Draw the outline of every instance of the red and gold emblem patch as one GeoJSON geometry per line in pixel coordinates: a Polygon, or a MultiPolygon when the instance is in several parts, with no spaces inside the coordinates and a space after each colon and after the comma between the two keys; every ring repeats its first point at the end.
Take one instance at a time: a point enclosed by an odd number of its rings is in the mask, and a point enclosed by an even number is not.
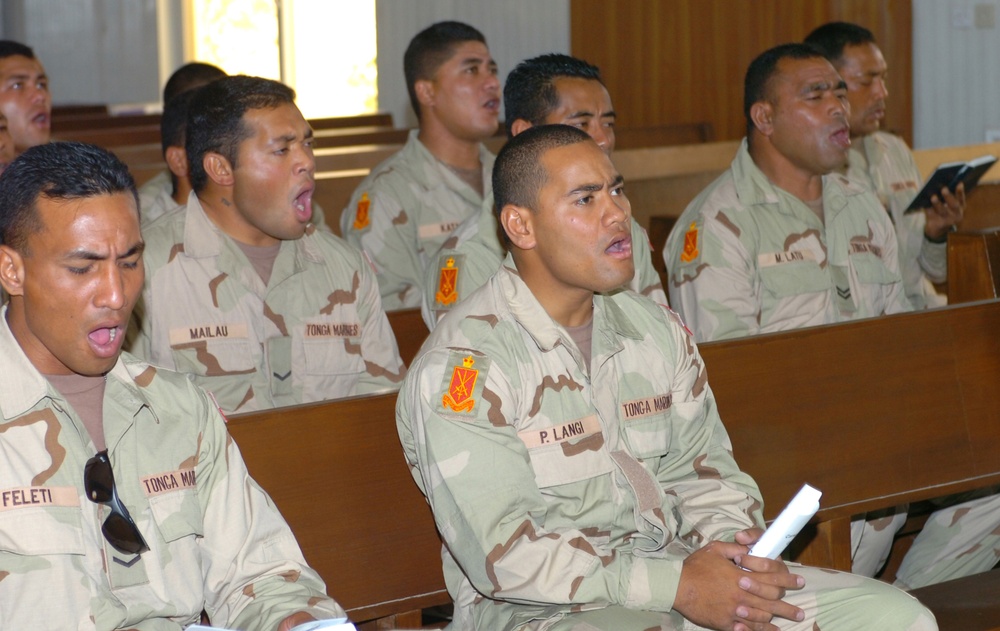
{"type": "Polygon", "coordinates": [[[368,226],[370,221],[369,212],[370,201],[367,192],[364,192],[358,202],[356,216],[352,227],[356,230],[362,230],[368,226]]]}
{"type": "Polygon", "coordinates": [[[699,256],[698,243],[698,230],[696,222],[692,222],[689,227],[685,235],[683,250],[680,256],[680,260],[685,263],[689,263],[699,256]]]}
{"type": "Polygon", "coordinates": [[[463,359],[463,366],[454,366],[448,392],[443,395],[442,400],[444,407],[449,408],[457,412],[470,412],[476,403],[473,395],[479,371],[471,367],[476,363],[472,356],[468,356],[463,359]]]}
{"type": "Polygon", "coordinates": [[[457,289],[457,281],[459,269],[456,265],[454,257],[448,257],[444,267],[440,267],[440,272],[438,289],[435,295],[435,300],[442,305],[448,305],[455,302],[458,298],[457,289]]]}

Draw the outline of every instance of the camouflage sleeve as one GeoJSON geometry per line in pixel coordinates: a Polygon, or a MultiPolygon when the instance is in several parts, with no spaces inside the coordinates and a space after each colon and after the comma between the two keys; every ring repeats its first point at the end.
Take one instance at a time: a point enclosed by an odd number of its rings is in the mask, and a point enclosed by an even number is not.
{"type": "Polygon", "coordinates": [[[400,356],[395,336],[384,311],[375,278],[363,256],[359,256],[360,283],[358,294],[358,312],[362,323],[361,354],[365,364],[365,371],[361,376],[357,385],[356,394],[367,394],[398,389],[400,384],[406,373],[406,369],[400,356]]]}
{"type": "MultiPolygon", "coordinates": [[[[911,226],[920,230],[920,238],[921,246],[918,258],[918,263],[925,274],[933,283],[941,283],[947,280],[947,247],[946,243],[935,244],[923,237],[924,221],[917,222],[900,222],[906,226],[911,226]]],[[[913,181],[918,183],[923,180],[912,152],[902,141],[892,152],[892,157],[901,163],[901,168],[913,181]]]]}
{"type": "Polygon", "coordinates": [[[199,391],[200,403],[206,422],[196,467],[196,477],[204,524],[204,535],[200,540],[203,558],[206,610],[214,624],[251,631],[274,631],[282,619],[296,612],[304,611],[319,619],[344,616],[344,610],[326,594],[324,582],[306,563],[290,529],[271,500],[249,475],[238,449],[226,430],[221,416],[206,394],[199,391]]]}
{"type": "Polygon", "coordinates": [[[452,348],[432,351],[420,358],[403,387],[397,405],[397,427],[415,479],[428,499],[446,547],[476,590],[489,598],[523,604],[618,604],[637,609],[666,611],[671,608],[679,581],[683,556],[668,549],[661,558],[640,557],[610,546],[600,532],[584,531],[562,522],[558,508],[551,510],[537,484],[526,447],[504,415],[517,407],[518,374],[516,368],[501,368],[472,351],[452,348]],[[475,354],[480,380],[474,388],[475,408],[464,414],[445,412],[441,392],[448,393],[451,377],[449,355],[475,354]]]}
{"type": "Polygon", "coordinates": [[[658,304],[667,304],[667,298],[659,276],[652,264],[652,255],[650,243],[647,232],[632,218],[631,223],[632,249],[635,268],[635,274],[633,280],[630,284],[630,288],[643,295],[648,297],[658,304]]]}
{"type": "Polygon", "coordinates": [[[360,200],[352,200],[352,204],[367,204],[363,213],[349,206],[341,220],[344,238],[352,245],[367,252],[375,266],[384,310],[394,310],[418,306],[423,282],[424,263],[421,259],[417,249],[418,238],[416,226],[403,207],[402,202],[386,191],[373,190],[365,193],[360,200]]]}
{"type": "Polygon", "coordinates": [[[449,242],[433,256],[424,270],[424,284],[421,308],[422,316],[429,330],[433,331],[441,317],[470,294],[485,284],[496,273],[503,261],[503,254],[499,247],[490,247],[478,238],[470,238],[453,247],[447,247],[449,242]]]}
{"type": "Polygon", "coordinates": [[[921,268],[930,280],[934,283],[941,283],[947,281],[947,243],[934,243],[922,237],[922,241],[921,250],[918,259],[921,268]]]}
{"type": "Polygon", "coordinates": [[[708,215],[702,211],[695,220],[683,226],[679,221],[671,234],[665,254],[669,277],[670,305],[678,311],[700,342],[743,337],[759,333],[761,308],[756,270],[756,263],[722,212],[708,215]]]}
{"type": "Polygon", "coordinates": [[[758,487],[749,475],[741,471],[733,457],[731,441],[722,423],[707,377],[705,366],[695,343],[676,314],[666,309],[668,324],[667,329],[673,338],[673,360],[676,370],[671,395],[673,408],[681,422],[674,426],[671,441],[684,447],[672,451],[681,457],[661,460],[657,475],[666,492],[680,498],[680,534],[692,547],[700,547],[714,540],[731,540],[737,531],[754,526],[763,526],[762,501],[758,487]]]}

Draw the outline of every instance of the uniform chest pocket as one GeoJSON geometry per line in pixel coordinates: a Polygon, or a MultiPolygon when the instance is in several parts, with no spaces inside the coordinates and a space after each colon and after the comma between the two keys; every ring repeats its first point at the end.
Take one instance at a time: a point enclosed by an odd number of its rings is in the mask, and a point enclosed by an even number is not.
{"type": "Polygon", "coordinates": [[[177,371],[208,377],[226,376],[251,373],[255,371],[255,364],[249,340],[245,334],[241,337],[226,337],[197,340],[170,344],[177,371]]]}
{"type": "Polygon", "coordinates": [[[901,276],[888,268],[881,259],[873,254],[867,253],[852,254],[849,259],[851,267],[855,270],[859,281],[863,284],[876,284],[881,285],[892,284],[901,280],[901,276]]]}
{"type": "Polygon", "coordinates": [[[82,512],[80,506],[37,506],[12,510],[0,511],[0,552],[7,552],[22,556],[59,555],[84,555],[82,512]]]}
{"type": "Polygon", "coordinates": [[[293,361],[293,373],[298,366],[305,375],[342,375],[357,374],[365,371],[365,364],[361,352],[362,326],[355,310],[351,304],[350,308],[338,308],[337,319],[306,322],[299,329],[297,339],[293,345],[294,351],[297,356],[293,361]]]}
{"type": "Polygon", "coordinates": [[[608,453],[604,434],[597,416],[592,416],[546,427],[526,429],[518,432],[518,436],[527,447],[532,468],[539,488],[545,488],[582,481],[609,473],[614,468],[608,453]]]}
{"type": "Polygon", "coordinates": [[[158,531],[165,542],[171,543],[188,536],[202,536],[204,532],[203,516],[201,510],[196,491],[192,489],[184,489],[166,493],[149,498],[149,506],[158,531]]]}
{"type": "Polygon", "coordinates": [[[829,291],[832,286],[832,281],[828,273],[812,260],[788,262],[759,268],[762,285],[772,296],[783,297],[829,291]]]}

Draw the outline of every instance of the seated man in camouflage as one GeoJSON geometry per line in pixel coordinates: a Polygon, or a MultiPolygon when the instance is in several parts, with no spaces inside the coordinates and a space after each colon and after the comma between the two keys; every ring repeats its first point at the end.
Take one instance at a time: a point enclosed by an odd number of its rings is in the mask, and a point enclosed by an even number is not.
{"type": "Polygon", "coordinates": [[[900,276],[896,237],[890,219],[872,192],[833,172],[846,163],[850,140],[846,86],[831,64],[816,50],[804,44],[787,44],[765,51],[751,63],[746,73],[744,107],[748,132],[730,168],[687,206],[669,236],[664,250],[671,304],[693,330],[697,341],[712,341],[910,311],[900,276]]]}
{"type": "Polygon", "coordinates": [[[850,120],[852,144],[848,157],[849,163],[840,170],[852,180],[873,190],[893,220],[899,247],[900,265],[905,292],[915,309],[945,305],[946,297],[937,293],[932,283],[944,283],[947,278],[947,236],[962,219],[965,205],[964,185],[953,191],[944,189],[932,198],[932,206],[917,212],[904,212],[922,186],[922,178],[911,151],[902,138],[880,129],[885,113],[887,93],[886,86],[888,67],[871,31],[855,24],[834,22],[817,27],[803,42],[816,48],[825,55],[845,81],[850,109],[850,120]]]}
{"type": "Polygon", "coordinates": [[[341,232],[348,242],[364,250],[373,260],[385,310],[419,307],[422,298],[424,269],[455,228],[491,199],[490,178],[494,156],[482,143],[497,131],[501,91],[496,68],[483,35],[471,26],[457,22],[439,22],[421,31],[412,39],[404,55],[404,71],[411,103],[419,122],[419,129],[412,131],[403,149],[376,167],[357,188],[340,218],[341,232]]]}
{"type": "Polygon", "coordinates": [[[551,124],[530,129],[511,139],[498,155],[492,178],[500,224],[511,241],[508,258],[486,285],[448,313],[423,346],[401,390],[397,405],[397,428],[414,477],[429,501],[442,537],[445,579],[456,606],[454,629],[547,629],[774,631],[780,629],[837,631],[937,629],[932,616],[913,598],[891,586],[851,574],[802,567],[748,555],[748,548],[760,535],[762,501],[755,483],[734,462],[698,350],[676,315],[643,296],[620,288],[635,272],[631,252],[619,245],[629,238],[630,207],[620,177],[606,154],[582,130],[551,124]]]}
{"type": "MultiPolygon", "coordinates": [[[[616,114],[598,68],[582,60],[560,54],[547,54],[521,62],[508,76],[504,88],[504,101],[507,118],[506,127],[509,137],[537,125],[550,124],[567,124],[584,129],[609,156],[616,146],[614,129],[616,114]]],[[[493,202],[490,198],[477,214],[463,222],[454,232],[425,271],[424,300],[422,306],[424,320],[431,331],[444,313],[485,282],[499,268],[505,253],[497,228],[493,202]]],[[[636,272],[627,287],[666,305],[666,296],[657,273],[652,266],[649,240],[641,226],[632,218],[630,245],[634,253],[636,272]]]]}
{"type": "Polygon", "coordinates": [[[57,629],[178,631],[199,620],[204,609],[215,625],[247,631],[284,631],[313,619],[343,617],[344,611],[326,595],[322,580],[306,564],[293,535],[268,496],[253,482],[214,402],[184,375],[156,368],[121,352],[129,315],[142,289],[143,264],[136,189],[126,166],[106,150],[77,143],[51,143],[27,149],[0,177],[0,284],[12,297],[0,311],[0,454],[0,625],[5,629],[57,629]]]}
{"type": "Polygon", "coordinates": [[[213,393],[224,411],[246,411],[396,389],[405,371],[381,303],[375,278],[361,253],[333,235],[316,230],[311,222],[315,164],[312,149],[312,130],[295,105],[293,90],[277,82],[254,77],[225,77],[199,89],[189,109],[186,145],[193,191],[185,207],[172,211],[144,229],[146,278],[140,315],[140,336],[131,348],[151,363],[194,374],[195,381],[213,393]]]}

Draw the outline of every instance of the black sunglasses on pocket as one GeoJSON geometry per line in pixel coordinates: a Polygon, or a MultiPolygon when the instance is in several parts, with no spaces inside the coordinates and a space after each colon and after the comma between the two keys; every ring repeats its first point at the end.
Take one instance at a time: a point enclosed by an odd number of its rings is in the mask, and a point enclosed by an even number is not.
{"type": "Polygon", "coordinates": [[[103,450],[88,460],[84,470],[84,481],[86,494],[92,502],[107,505],[111,511],[102,527],[102,532],[109,543],[120,552],[136,554],[150,550],[125,506],[119,499],[116,489],[113,472],[107,450],[103,450]]]}

